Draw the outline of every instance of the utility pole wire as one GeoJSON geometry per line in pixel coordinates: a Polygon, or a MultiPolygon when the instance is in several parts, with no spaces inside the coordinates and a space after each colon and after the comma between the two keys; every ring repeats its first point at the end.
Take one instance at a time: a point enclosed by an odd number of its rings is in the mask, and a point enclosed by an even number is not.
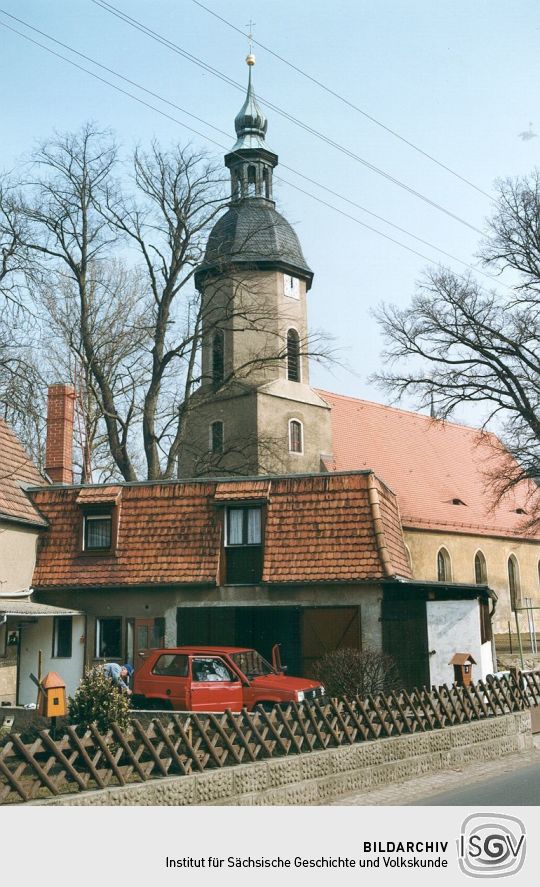
{"type": "MultiPolygon", "coordinates": [[[[396,131],[356,105],[340,93],[337,92],[266,45],[251,36],[252,43],[259,47],[317,86],[396,138],[472,188],[476,191],[492,201],[493,197],[468,179],[409,140],[396,131]]],[[[250,36],[221,15],[198,0],[192,0],[193,3],[244,37],[250,36]]]]}
{"type": "MultiPolygon", "coordinates": [[[[88,74],[102,83],[112,88],[226,151],[227,147],[222,143],[192,127],[137,96],[93,72],[31,37],[0,21],[1,26],[76,68],[88,74]]],[[[430,248],[435,250],[475,272],[495,282],[495,277],[486,273],[467,262],[369,210],[321,183],[284,164],[279,164],[284,168],[344,201],[358,208],[430,248]]],[[[101,68],[168,105],[197,120],[212,129],[227,137],[227,133],[202,118],[194,115],[167,99],[94,60],[90,57],[8,13],[0,8],[0,12],[17,21],[48,39],[101,68]]],[[[287,185],[347,218],[419,257],[429,262],[434,261],[421,253],[350,214],[284,178],[275,174],[275,179],[287,185]]]]}
{"type": "MultiPolygon", "coordinates": [[[[453,212],[365,159],[328,136],[305,123],[298,118],[258,94],[258,99],[267,107],[305,131],[392,183],[468,228],[483,237],[486,233],[453,212]]],[[[162,45],[193,63],[237,89],[244,92],[246,88],[225,74],[161,35],[139,21],[110,4],[101,0],[91,0],[91,2],[162,45]]]]}

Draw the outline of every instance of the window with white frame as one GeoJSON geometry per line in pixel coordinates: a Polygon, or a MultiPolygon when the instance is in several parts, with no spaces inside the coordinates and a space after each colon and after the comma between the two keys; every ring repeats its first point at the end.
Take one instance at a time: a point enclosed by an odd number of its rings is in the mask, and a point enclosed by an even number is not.
{"type": "Polygon", "coordinates": [[[98,511],[85,513],[83,518],[84,524],[84,551],[103,551],[110,550],[112,543],[112,515],[111,511],[98,511]]]}
{"type": "Polygon", "coordinates": [[[226,510],[226,533],[225,537],[226,559],[226,584],[255,584],[261,581],[262,569],[262,508],[257,506],[229,506],[226,510]]]}
{"type": "Polygon", "coordinates": [[[300,420],[294,419],[289,420],[289,453],[302,454],[303,452],[303,426],[300,420]]]}

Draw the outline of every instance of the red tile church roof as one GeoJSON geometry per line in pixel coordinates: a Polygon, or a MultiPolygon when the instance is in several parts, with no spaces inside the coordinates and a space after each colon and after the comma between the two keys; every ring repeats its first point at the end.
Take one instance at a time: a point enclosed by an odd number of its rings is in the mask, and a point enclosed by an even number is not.
{"type": "Polygon", "coordinates": [[[496,437],[464,425],[432,419],[428,416],[320,390],[319,395],[332,407],[333,459],[327,462],[328,469],[341,471],[372,469],[396,493],[403,526],[474,534],[524,537],[528,535],[523,529],[526,517],[515,509],[531,510],[531,498],[538,502],[539,494],[535,485],[523,482],[501,503],[494,505],[494,496],[489,487],[489,475],[509,457],[496,437]]]}

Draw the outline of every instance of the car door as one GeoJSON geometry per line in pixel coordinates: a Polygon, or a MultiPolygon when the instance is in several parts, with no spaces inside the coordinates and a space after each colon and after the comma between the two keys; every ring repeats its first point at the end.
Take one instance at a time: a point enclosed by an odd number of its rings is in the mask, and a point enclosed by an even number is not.
{"type": "Polygon", "coordinates": [[[194,711],[216,711],[221,712],[227,709],[234,711],[240,711],[243,703],[242,686],[239,678],[220,656],[190,656],[190,671],[191,675],[190,686],[190,709],[194,711]]]}
{"type": "Polygon", "coordinates": [[[148,697],[169,702],[174,710],[184,711],[188,710],[189,690],[189,666],[187,654],[163,653],[157,658],[145,680],[141,682],[141,692],[148,697]]]}

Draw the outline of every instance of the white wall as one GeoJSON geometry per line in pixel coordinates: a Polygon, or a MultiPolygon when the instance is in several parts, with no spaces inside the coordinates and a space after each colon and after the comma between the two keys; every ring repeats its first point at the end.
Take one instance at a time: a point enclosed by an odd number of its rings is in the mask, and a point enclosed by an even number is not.
{"type": "Polygon", "coordinates": [[[42,677],[49,671],[54,671],[66,681],[67,695],[73,695],[83,674],[84,666],[84,658],[85,616],[73,616],[72,654],[71,658],[52,658],[53,640],[53,617],[38,617],[34,623],[23,624],[21,633],[20,644],[19,691],[18,704],[36,703],[37,697],[37,687],[29,677],[30,673],[37,675],[38,661],[38,650],[42,650],[42,677]]]}
{"type": "Polygon", "coordinates": [[[454,681],[454,669],[449,663],[455,653],[471,653],[477,664],[473,668],[473,680],[483,678],[492,671],[491,644],[481,644],[479,604],[477,600],[455,600],[451,601],[426,601],[428,640],[428,651],[436,651],[429,657],[431,685],[450,684],[454,681]]]}

